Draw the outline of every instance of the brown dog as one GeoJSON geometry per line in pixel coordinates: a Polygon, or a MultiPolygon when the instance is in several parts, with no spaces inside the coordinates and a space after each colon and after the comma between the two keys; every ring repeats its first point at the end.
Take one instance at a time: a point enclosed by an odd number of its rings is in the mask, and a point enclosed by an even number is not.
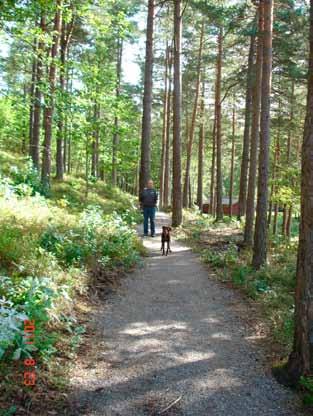
{"type": "Polygon", "coordinates": [[[170,251],[171,254],[170,241],[171,243],[171,238],[170,234],[171,230],[171,227],[167,226],[163,226],[162,228],[161,241],[161,247],[162,255],[166,255],[167,256],[170,251]],[[167,247],[165,252],[165,250],[165,243],[167,243],[167,247]]]}

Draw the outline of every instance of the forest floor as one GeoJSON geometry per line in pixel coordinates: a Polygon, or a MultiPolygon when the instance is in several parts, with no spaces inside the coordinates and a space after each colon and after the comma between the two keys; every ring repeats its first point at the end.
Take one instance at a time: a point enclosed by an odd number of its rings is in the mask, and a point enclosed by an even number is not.
{"type": "Polygon", "coordinates": [[[144,238],[144,244],[149,253],[142,267],[122,280],[120,285],[94,313],[92,327],[92,340],[86,353],[81,355],[71,374],[71,415],[105,416],[178,415],[217,416],[296,416],[301,414],[298,397],[290,390],[278,384],[272,376],[265,356],[263,335],[257,333],[251,321],[256,313],[249,303],[245,302],[239,293],[218,282],[201,262],[198,255],[192,252],[189,247],[176,241],[172,243],[173,253],[166,257],[160,255],[160,227],[171,222],[167,214],[159,213],[157,217],[157,238],[144,238]]]}

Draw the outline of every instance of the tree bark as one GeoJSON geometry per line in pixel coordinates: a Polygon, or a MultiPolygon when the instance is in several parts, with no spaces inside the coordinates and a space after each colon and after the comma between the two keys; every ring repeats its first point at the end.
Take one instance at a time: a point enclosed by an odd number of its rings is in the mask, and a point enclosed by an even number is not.
{"type": "Polygon", "coordinates": [[[223,191],[222,166],[222,145],[221,122],[222,115],[221,112],[221,92],[222,70],[223,39],[223,29],[224,28],[220,27],[218,37],[218,46],[216,83],[215,105],[216,119],[216,220],[218,221],[223,219],[223,207],[222,203],[223,191]]]}
{"type": "Polygon", "coordinates": [[[243,147],[241,163],[240,183],[239,188],[239,210],[238,219],[245,215],[246,209],[247,190],[248,174],[249,162],[250,140],[251,123],[252,105],[253,81],[253,69],[254,65],[255,45],[255,35],[252,35],[250,39],[250,44],[248,60],[247,79],[246,95],[245,112],[245,121],[243,141],[243,147]]]}
{"type": "Polygon", "coordinates": [[[153,55],[153,43],[154,21],[154,15],[155,7],[154,0],[148,0],[148,13],[147,20],[146,43],[145,68],[144,83],[143,109],[142,126],[141,151],[141,161],[139,183],[140,193],[143,190],[149,178],[150,174],[151,142],[151,122],[152,100],[152,93],[153,55]]]}
{"type": "MultiPolygon", "coordinates": [[[[29,118],[29,155],[32,156],[33,140],[33,130],[34,116],[35,94],[35,88],[37,77],[37,60],[38,60],[36,56],[34,56],[32,64],[30,91],[29,92],[30,99],[29,118]]],[[[38,49],[37,40],[36,42],[35,40],[33,49],[34,51],[34,55],[38,54],[37,53],[37,47],[38,49]]]]}
{"type": "Polygon", "coordinates": [[[312,260],[313,246],[313,217],[312,215],[313,207],[313,120],[312,116],[313,112],[313,0],[310,1],[310,51],[308,81],[307,108],[304,130],[302,153],[301,206],[301,216],[296,279],[295,306],[295,328],[293,348],[287,367],[292,378],[296,383],[302,375],[312,375],[313,371],[313,264],[312,260]]]}
{"type": "MultiPolygon", "coordinates": [[[[293,119],[294,111],[293,107],[294,95],[294,80],[292,80],[292,84],[290,102],[290,108],[289,127],[288,131],[287,148],[287,165],[288,167],[290,163],[291,153],[291,149],[292,131],[293,119]]],[[[283,218],[282,229],[282,235],[290,237],[290,235],[291,221],[292,217],[290,213],[292,212],[291,206],[288,207],[286,203],[284,206],[283,218]]]]}
{"type": "Polygon", "coordinates": [[[200,89],[201,66],[203,46],[204,28],[204,19],[202,22],[200,34],[199,48],[198,52],[197,71],[196,85],[194,105],[193,110],[190,129],[188,145],[187,146],[187,153],[186,168],[184,185],[183,194],[183,207],[187,209],[188,203],[188,187],[190,176],[190,170],[192,154],[192,149],[194,138],[194,134],[197,114],[200,89]]]}
{"type": "Polygon", "coordinates": [[[174,0],[174,80],[173,103],[173,186],[172,199],[173,203],[172,218],[172,223],[173,227],[179,226],[182,222],[182,200],[181,177],[181,51],[182,29],[181,0],[174,0]]]}
{"type": "Polygon", "coordinates": [[[164,179],[164,186],[163,205],[166,209],[169,205],[170,183],[170,145],[171,139],[170,135],[171,119],[171,115],[172,93],[172,49],[170,49],[169,52],[168,83],[168,95],[167,102],[166,135],[167,140],[166,141],[165,156],[164,179]]]}
{"type": "MultiPolygon", "coordinates": [[[[42,40],[38,42],[37,57],[37,61],[36,80],[34,96],[33,122],[30,154],[34,167],[39,171],[40,155],[40,133],[41,111],[41,103],[42,93],[41,88],[42,88],[41,84],[43,73],[43,61],[44,50],[45,46],[42,40]]],[[[43,11],[42,13],[40,23],[40,27],[42,35],[46,32],[46,19],[43,11]]]]}
{"type": "Polygon", "coordinates": [[[56,141],[57,148],[56,155],[56,179],[63,181],[64,176],[64,142],[65,144],[64,135],[64,116],[63,112],[64,108],[63,104],[66,82],[65,72],[66,60],[68,50],[72,34],[74,22],[73,19],[67,26],[63,20],[62,26],[60,44],[60,95],[61,97],[59,105],[58,124],[57,136],[56,141]]]}
{"type": "Polygon", "coordinates": [[[56,0],[56,11],[54,20],[53,39],[50,56],[51,56],[51,61],[49,71],[49,91],[46,97],[46,104],[44,114],[44,127],[45,133],[44,138],[42,158],[42,166],[41,177],[43,185],[50,188],[51,164],[51,152],[52,130],[55,96],[56,72],[57,68],[56,61],[57,56],[61,31],[62,15],[62,10],[63,0],[56,0]]]}
{"type": "Polygon", "coordinates": [[[201,99],[200,118],[199,142],[198,149],[198,172],[197,195],[197,204],[200,210],[202,210],[203,202],[203,181],[204,159],[204,151],[205,129],[204,119],[205,111],[205,83],[203,79],[202,84],[202,95],[201,99]]]}
{"type": "Polygon", "coordinates": [[[91,175],[96,178],[100,177],[99,176],[99,128],[98,124],[99,116],[99,106],[97,102],[95,102],[94,105],[94,125],[93,138],[92,145],[91,166],[91,175]]]}
{"type": "MultiPolygon", "coordinates": [[[[112,185],[115,186],[117,185],[117,157],[119,142],[119,135],[118,131],[119,127],[119,120],[117,115],[115,115],[114,124],[114,130],[112,148],[112,185]]],[[[121,91],[121,83],[122,67],[123,45],[123,41],[120,39],[118,39],[117,44],[116,72],[117,79],[116,84],[116,95],[117,107],[121,91]]]]}
{"type": "Polygon", "coordinates": [[[232,141],[231,158],[230,179],[229,200],[229,216],[232,217],[233,198],[234,178],[234,171],[235,151],[235,133],[236,125],[235,127],[236,120],[235,105],[235,103],[233,107],[232,128],[232,141]]]}
{"type": "Polygon", "coordinates": [[[270,138],[270,103],[271,85],[272,63],[272,38],[273,16],[273,0],[264,0],[264,27],[263,60],[262,90],[261,109],[260,136],[259,172],[258,183],[258,188],[257,209],[252,262],[254,268],[257,269],[266,264],[267,258],[267,219],[268,197],[269,158],[270,138]]]}
{"type": "Polygon", "coordinates": [[[168,72],[169,50],[168,40],[166,43],[165,61],[164,68],[165,66],[164,77],[164,86],[163,109],[163,115],[162,138],[161,160],[160,171],[160,179],[159,200],[159,204],[162,209],[164,205],[164,187],[165,165],[165,157],[167,141],[168,140],[167,133],[167,123],[168,91],[168,72]]]}
{"type": "Polygon", "coordinates": [[[252,117],[251,134],[250,157],[248,187],[246,210],[246,218],[244,232],[244,244],[249,247],[252,247],[253,241],[253,231],[255,211],[255,194],[256,188],[257,166],[259,142],[260,118],[261,94],[263,62],[263,41],[264,19],[263,1],[260,1],[258,11],[258,32],[257,53],[255,69],[255,84],[253,90],[253,102],[252,117]]]}
{"type": "MultiPolygon", "coordinates": [[[[281,125],[281,100],[279,96],[278,111],[278,131],[276,139],[275,150],[274,161],[272,171],[272,182],[270,196],[269,208],[268,215],[268,226],[272,225],[271,224],[272,211],[272,207],[273,205],[272,200],[276,192],[276,187],[275,183],[277,171],[278,164],[280,159],[280,147],[281,125]]],[[[275,229],[276,231],[277,219],[277,214],[275,217],[276,221],[275,225],[275,229]]],[[[277,232],[275,231],[274,235],[277,232]]]]}
{"type": "Polygon", "coordinates": [[[214,123],[212,135],[212,153],[211,168],[211,172],[210,193],[210,213],[211,215],[215,215],[215,191],[214,193],[215,187],[215,177],[216,149],[216,114],[214,118],[214,123]]]}

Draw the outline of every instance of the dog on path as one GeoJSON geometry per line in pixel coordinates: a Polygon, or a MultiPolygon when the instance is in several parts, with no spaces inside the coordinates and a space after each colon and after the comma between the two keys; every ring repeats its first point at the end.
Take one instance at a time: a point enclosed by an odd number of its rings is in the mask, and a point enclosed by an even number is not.
{"type": "Polygon", "coordinates": [[[163,226],[162,228],[161,241],[161,247],[162,255],[167,255],[172,252],[170,247],[171,237],[170,233],[171,231],[171,227],[167,226],[163,226]],[[166,247],[166,251],[165,248],[165,242],[167,246],[166,247]]]}

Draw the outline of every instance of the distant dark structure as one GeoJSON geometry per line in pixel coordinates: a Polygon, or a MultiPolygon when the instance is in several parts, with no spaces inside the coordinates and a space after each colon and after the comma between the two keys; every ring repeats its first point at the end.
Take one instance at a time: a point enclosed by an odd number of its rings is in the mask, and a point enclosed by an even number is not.
{"type": "MultiPolygon", "coordinates": [[[[238,198],[233,198],[232,205],[232,214],[233,216],[237,216],[239,213],[239,203],[238,198]]],[[[224,198],[222,199],[223,213],[225,215],[230,215],[229,198],[224,198]]],[[[202,212],[207,214],[211,212],[211,203],[209,198],[203,205],[202,208],[202,212]]]]}

